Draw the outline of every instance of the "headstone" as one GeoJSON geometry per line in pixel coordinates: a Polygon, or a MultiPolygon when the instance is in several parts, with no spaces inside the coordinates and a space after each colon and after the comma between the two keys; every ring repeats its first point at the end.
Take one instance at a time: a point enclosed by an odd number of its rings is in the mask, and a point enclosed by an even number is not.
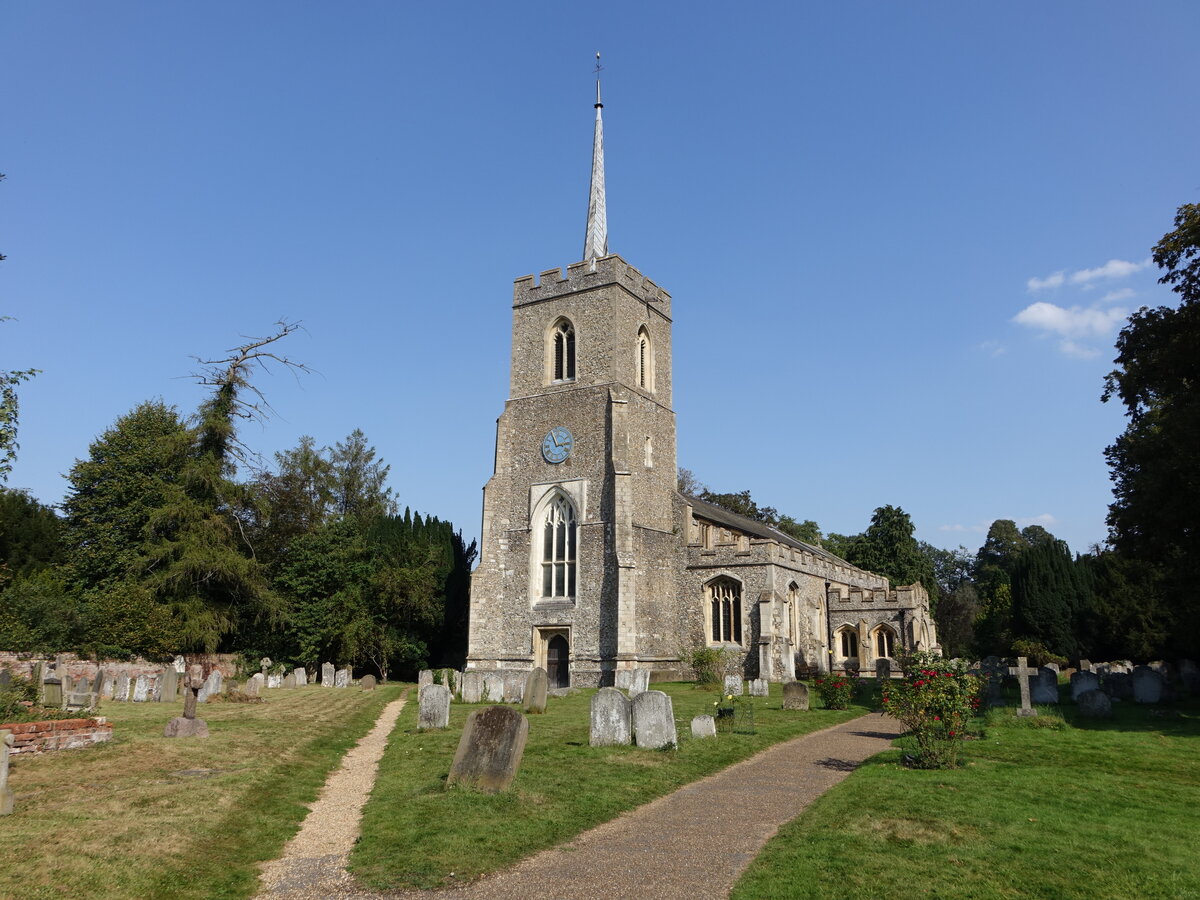
{"type": "Polygon", "coordinates": [[[631,743],[632,731],[631,702],[621,690],[607,687],[599,689],[592,698],[590,706],[590,724],[589,745],[596,746],[627,745],[631,743]]]}
{"type": "Polygon", "coordinates": [[[880,658],[876,659],[875,666],[876,679],[890,679],[891,675],[891,662],[889,658],[880,658]]]}
{"type": "Polygon", "coordinates": [[[1078,670],[1073,667],[1068,667],[1061,670],[1060,674],[1067,678],[1069,682],[1069,680],[1078,670]]]}
{"type": "Polygon", "coordinates": [[[995,707],[1005,705],[1002,692],[1003,678],[1008,668],[1006,663],[997,656],[988,656],[983,659],[980,666],[982,675],[986,680],[985,705],[995,707]]]}
{"type": "Polygon", "coordinates": [[[548,677],[546,670],[540,667],[536,667],[527,675],[523,691],[523,698],[524,710],[526,714],[541,714],[545,712],[547,703],[548,677]]]}
{"type": "Polygon", "coordinates": [[[331,663],[323,663],[321,669],[321,684],[325,687],[334,687],[336,675],[335,666],[331,663]]]}
{"type": "Polygon", "coordinates": [[[1111,672],[1102,679],[1102,689],[1111,698],[1121,700],[1128,700],[1133,699],[1133,679],[1131,674],[1124,672],[1111,672]]]}
{"type": "Polygon", "coordinates": [[[145,702],[149,694],[149,680],[145,674],[139,674],[136,679],[133,692],[133,702],[145,702]]]}
{"type": "Polygon", "coordinates": [[[219,670],[213,669],[200,687],[197,697],[197,702],[202,703],[206,703],[211,696],[221,693],[222,689],[222,676],[219,670]]]}
{"type": "Polygon", "coordinates": [[[1048,668],[1054,671],[1057,675],[1060,671],[1060,665],[1056,663],[1051,662],[1046,664],[1041,668],[1048,668]]]}
{"type": "Polygon", "coordinates": [[[785,684],[783,688],[783,708],[791,710],[809,710],[809,693],[807,685],[802,682],[794,681],[785,684]]]}
{"type": "Polygon", "coordinates": [[[1036,678],[1030,684],[1030,699],[1033,704],[1059,704],[1058,683],[1058,676],[1055,670],[1047,666],[1043,666],[1038,669],[1036,678]]]}
{"type": "Polygon", "coordinates": [[[43,705],[48,708],[53,707],[62,707],[64,700],[63,688],[61,680],[55,678],[46,680],[43,685],[43,705]]]}
{"type": "Polygon", "coordinates": [[[694,738],[707,738],[716,736],[716,723],[714,717],[710,715],[698,715],[691,720],[691,733],[694,738]]]}
{"type": "Polygon", "coordinates": [[[1087,659],[1080,659],[1079,663],[1078,670],[1082,672],[1092,672],[1092,662],[1087,659]]]}
{"type": "Polygon", "coordinates": [[[504,680],[498,673],[485,673],[483,676],[483,698],[484,702],[497,703],[503,702],[504,698],[504,680]]]}
{"type": "Polygon", "coordinates": [[[764,679],[754,679],[750,681],[750,695],[757,697],[769,697],[769,687],[768,682],[764,679]]]}
{"type": "Polygon", "coordinates": [[[159,696],[159,702],[173,702],[177,699],[178,691],[179,675],[173,666],[166,668],[162,675],[159,696]]]}
{"type": "Polygon", "coordinates": [[[65,695],[74,692],[76,689],[72,677],[64,671],[61,677],[62,690],[65,695]]]}
{"type": "Polygon", "coordinates": [[[1107,718],[1112,716],[1111,702],[1106,694],[1098,689],[1091,689],[1081,693],[1075,700],[1079,714],[1091,718],[1107,718]]]}
{"type": "Polygon", "coordinates": [[[726,695],[739,696],[744,693],[744,684],[741,676],[735,675],[726,675],[724,679],[724,692],[726,695]]]}
{"type": "Polygon", "coordinates": [[[1180,659],[1177,664],[1177,669],[1180,680],[1188,692],[1193,695],[1200,694],[1200,669],[1194,661],[1190,659],[1180,659]]]}
{"type": "Polygon", "coordinates": [[[207,680],[201,683],[199,670],[186,675],[183,682],[184,700],[183,715],[170,720],[165,727],[163,735],[168,738],[193,737],[208,737],[209,733],[206,722],[195,715],[199,694],[207,680]]]}
{"type": "Polygon", "coordinates": [[[289,673],[283,677],[282,687],[285,689],[294,689],[297,685],[295,673],[289,673]]]}
{"type": "MultiPolygon", "coordinates": [[[[1162,660],[1156,660],[1145,663],[1147,667],[1157,672],[1165,678],[1169,678],[1170,674],[1170,669],[1168,664],[1162,660]]],[[[65,680],[66,676],[64,676],[64,684],[65,680]]]]}
{"type": "Polygon", "coordinates": [[[1133,698],[1136,703],[1151,704],[1159,703],[1163,697],[1165,679],[1161,673],[1148,666],[1139,666],[1134,668],[1132,675],[1133,698]]]}
{"type": "Polygon", "coordinates": [[[181,655],[176,655],[173,660],[172,666],[174,669],[177,675],[183,675],[186,671],[186,659],[181,655]]]}
{"type": "Polygon", "coordinates": [[[269,657],[263,657],[260,661],[260,672],[264,677],[268,674],[268,670],[273,663],[269,657]]]}
{"type": "Polygon", "coordinates": [[[10,686],[12,679],[12,674],[8,669],[0,670],[0,690],[5,690],[10,686]]]}
{"type": "Polygon", "coordinates": [[[101,684],[100,695],[102,699],[113,700],[115,689],[115,678],[108,672],[103,672],[104,677],[101,684]]]}
{"type": "Polygon", "coordinates": [[[468,717],[448,778],[448,784],[461,783],[487,793],[503,791],[510,786],[518,771],[528,735],[529,726],[526,717],[511,707],[491,706],[473,711],[468,717]]]}
{"type": "Polygon", "coordinates": [[[419,688],[418,695],[419,702],[418,729],[422,731],[447,728],[449,724],[450,698],[450,691],[445,685],[431,684],[419,688]]]}
{"type": "Polygon", "coordinates": [[[1038,674],[1037,670],[1028,666],[1026,657],[1018,657],[1017,665],[1008,669],[1008,673],[1017,679],[1020,692],[1020,706],[1015,715],[1021,717],[1028,717],[1038,715],[1031,705],[1030,690],[1030,677],[1038,674]]]}
{"type": "Polygon", "coordinates": [[[260,692],[263,681],[261,671],[248,679],[244,688],[244,692],[247,696],[256,698],[260,696],[260,692]]]}
{"type": "Polygon", "coordinates": [[[671,699],[665,692],[652,690],[643,692],[632,699],[632,721],[635,744],[639,747],[654,749],[677,745],[677,736],[673,714],[673,707],[671,699]]]}
{"type": "Polygon", "coordinates": [[[342,688],[346,688],[350,686],[352,679],[352,671],[348,666],[337,671],[335,677],[335,687],[342,688]]]}
{"type": "Polygon", "coordinates": [[[129,694],[130,680],[127,673],[123,672],[116,678],[114,690],[113,700],[117,702],[127,702],[129,694]]]}
{"type": "Polygon", "coordinates": [[[421,688],[434,683],[433,671],[429,669],[420,670],[418,674],[418,692],[421,688]]]}
{"type": "Polygon", "coordinates": [[[619,669],[614,674],[614,686],[618,689],[628,691],[632,683],[633,673],[633,669],[619,669]]]}
{"type": "Polygon", "coordinates": [[[442,683],[445,684],[451,693],[452,703],[454,695],[457,693],[459,674],[454,669],[448,668],[442,669],[442,683]]]}
{"type": "Polygon", "coordinates": [[[527,675],[519,672],[507,672],[503,674],[503,701],[517,703],[522,701],[527,675]]]}
{"type": "Polygon", "coordinates": [[[7,815],[12,813],[14,808],[15,793],[8,787],[10,748],[14,743],[12,731],[4,730],[0,732],[0,815],[7,815]]]}
{"type": "Polygon", "coordinates": [[[643,668],[632,669],[628,691],[631,700],[639,694],[649,689],[651,671],[649,669],[643,668]]]}
{"type": "Polygon", "coordinates": [[[268,674],[266,677],[266,687],[274,689],[282,687],[283,681],[283,676],[280,674],[268,674]]]}
{"type": "Polygon", "coordinates": [[[306,670],[302,667],[296,667],[293,673],[295,677],[296,687],[303,687],[307,685],[308,681],[306,670]]]}
{"type": "Polygon", "coordinates": [[[1070,677],[1071,695],[1073,701],[1078,702],[1079,695],[1087,691],[1096,690],[1100,690],[1100,684],[1099,677],[1092,672],[1078,671],[1070,677]]]}
{"type": "Polygon", "coordinates": [[[476,671],[468,671],[463,673],[462,682],[461,698],[464,703],[478,703],[482,701],[483,683],[483,678],[482,674],[476,671]]]}

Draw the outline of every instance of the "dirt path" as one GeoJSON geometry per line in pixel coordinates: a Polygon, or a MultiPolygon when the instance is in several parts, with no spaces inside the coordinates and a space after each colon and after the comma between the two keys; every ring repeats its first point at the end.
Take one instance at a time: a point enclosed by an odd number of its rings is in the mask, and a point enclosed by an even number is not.
{"type": "MultiPolygon", "coordinates": [[[[582,834],[565,845],[538,853],[509,869],[460,888],[437,892],[368,893],[357,889],[344,870],[345,852],[282,859],[271,866],[282,866],[274,892],[259,896],[348,900],[443,898],[449,900],[527,900],[533,896],[555,900],[626,898],[641,900],[698,900],[726,898],[743,870],[782,825],[799,814],[819,795],[842,780],[864,760],[886,748],[901,731],[900,724],[887,717],[871,715],[777,745],[742,762],[660,798],[582,834]]],[[[315,807],[304,827],[317,816],[315,807]]]]}

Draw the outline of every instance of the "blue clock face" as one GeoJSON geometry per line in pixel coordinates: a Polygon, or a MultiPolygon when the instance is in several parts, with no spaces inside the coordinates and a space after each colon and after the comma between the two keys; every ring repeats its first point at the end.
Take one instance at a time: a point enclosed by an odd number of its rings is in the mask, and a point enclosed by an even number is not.
{"type": "Polygon", "coordinates": [[[549,431],[542,443],[542,454],[546,461],[555,464],[565,461],[571,454],[573,447],[574,440],[569,430],[562,426],[556,426],[549,431]]]}

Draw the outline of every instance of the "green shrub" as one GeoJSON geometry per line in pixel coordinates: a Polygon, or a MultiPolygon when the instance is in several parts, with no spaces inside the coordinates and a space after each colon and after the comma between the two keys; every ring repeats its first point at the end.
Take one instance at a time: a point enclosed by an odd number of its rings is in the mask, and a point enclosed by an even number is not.
{"type": "Polygon", "coordinates": [[[722,649],[701,646],[692,648],[685,652],[685,658],[692,671],[698,688],[705,689],[721,686],[726,667],[726,654],[722,649]]]}
{"type": "Polygon", "coordinates": [[[965,662],[947,660],[922,651],[903,660],[904,680],[885,682],[882,691],[883,708],[892,716],[904,724],[916,741],[917,747],[914,764],[918,768],[938,769],[955,767],[968,722],[979,705],[981,680],[967,673],[965,662]]]}
{"type": "Polygon", "coordinates": [[[855,679],[848,675],[830,674],[815,680],[815,684],[825,709],[843,710],[848,708],[852,699],[855,687],[855,679]]]}

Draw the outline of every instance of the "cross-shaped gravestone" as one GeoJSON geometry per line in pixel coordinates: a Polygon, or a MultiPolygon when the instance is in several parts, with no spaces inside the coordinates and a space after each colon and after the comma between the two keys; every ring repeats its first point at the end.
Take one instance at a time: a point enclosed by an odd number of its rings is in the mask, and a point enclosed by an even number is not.
{"type": "Polygon", "coordinates": [[[266,677],[268,670],[273,663],[269,657],[263,657],[260,661],[260,671],[264,678],[266,677]]]}
{"type": "Polygon", "coordinates": [[[1036,716],[1037,712],[1032,707],[1030,701],[1030,691],[1029,678],[1038,674],[1036,669],[1028,667],[1026,657],[1018,657],[1016,667],[1008,667],[1008,673],[1017,678],[1020,690],[1020,707],[1016,712],[1017,716],[1025,717],[1036,716]]]}

